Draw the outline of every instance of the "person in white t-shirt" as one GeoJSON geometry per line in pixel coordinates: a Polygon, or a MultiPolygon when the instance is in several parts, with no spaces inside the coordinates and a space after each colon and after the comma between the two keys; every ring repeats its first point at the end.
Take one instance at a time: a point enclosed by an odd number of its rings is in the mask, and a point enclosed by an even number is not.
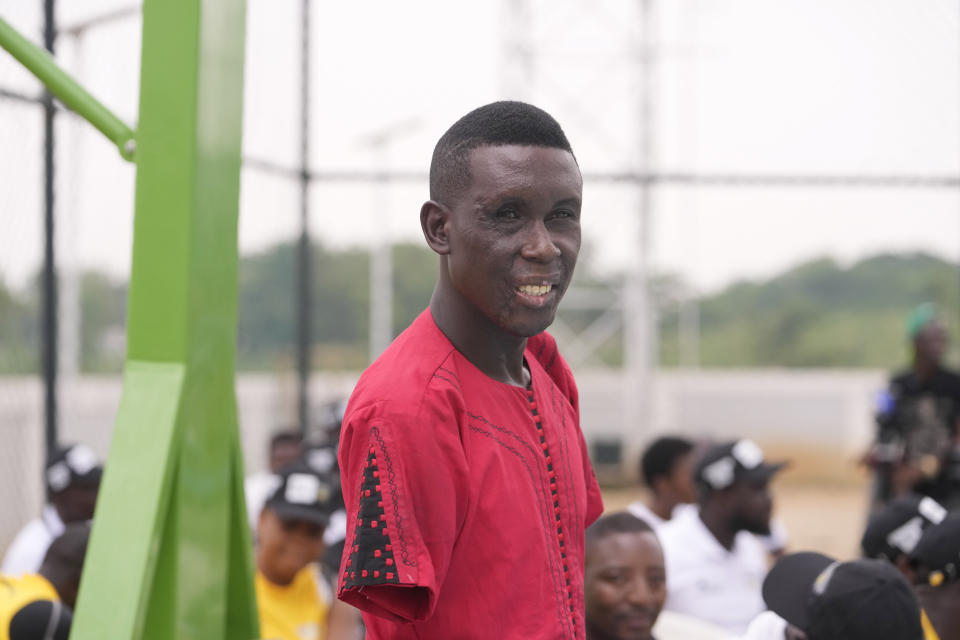
{"type": "Polygon", "coordinates": [[[766,609],[761,594],[761,586],[768,569],[768,552],[756,536],[769,535],[773,501],[769,489],[769,482],[787,463],[767,464],[760,448],[749,439],[712,446],[697,464],[694,476],[699,492],[697,509],[684,510],[661,527],[659,533],[664,550],[668,582],[667,610],[698,618],[720,626],[733,636],[743,635],[753,620],[766,609]]]}
{"type": "Polygon", "coordinates": [[[3,558],[0,573],[14,575],[37,572],[51,543],[63,533],[67,524],[87,522],[93,518],[98,491],[103,469],[99,459],[90,448],[82,444],[59,447],[52,453],[46,464],[45,477],[48,500],[39,517],[27,523],[14,539],[3,558]]]}
{"type": "Polygon", "coordinates": [[[627,507],[628,511],[651,526],[655,531],[673,516],[676,508],[693,503],[696,499],[696,487],[693,479],[694,463],[694,444],[685,438],[665,436],[656,439],[647,447],[641,457],[640,474],[649,492],[647,500],[634,502],[627,507]]]}

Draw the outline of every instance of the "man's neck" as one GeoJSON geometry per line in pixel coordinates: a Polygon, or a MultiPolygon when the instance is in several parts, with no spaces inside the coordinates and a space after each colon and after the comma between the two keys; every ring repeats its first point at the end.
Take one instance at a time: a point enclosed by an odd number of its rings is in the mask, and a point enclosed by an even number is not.
{"type": "Polygon", "coordinates": [[[678,503],[668,499],[661,495],[656,494],[652,494],[646,505],[652,512],[663,520],[668,521],[672,518],[672,514],[674,509],[678,503]]]}
{"type": "Polygon", "coordinates": [[[956,604],[960,599],[960,582],[953,582],[936,588],[925,585],[917,585],[916,592],[920,603],[941,639],[960,638],[960,608],[956,604]]]}
{"type": "Polygon", "coordinates": [[[732,526],[729,519],[712,509],[706,508],[701,508],[699,516],[701,520],[708,530],[722,547],[730,552],[733,548],[737,531],[732,526]]]}
{"type": "Polygon", "coordinates": [[[916,377],[921,380],[926,380],[933,376],[939,368],[939,363],[935,361],[931,361],[924,358],[915,358],[913,365],[913,372],[916,377]]]}
{"type": "Polygon", "coordinates": [[[525,387],[529,385],[530,375],[524,364],[523,354],[526,347],[526,338],[508,334],[488,319],[480,315],[476,309],[467,309],[465,301],[455,296],[445,295],[439,284],[431,298],[430,310],[436,324],[457,350],[486,375],[494,379],[514,386],[525,387]]]}

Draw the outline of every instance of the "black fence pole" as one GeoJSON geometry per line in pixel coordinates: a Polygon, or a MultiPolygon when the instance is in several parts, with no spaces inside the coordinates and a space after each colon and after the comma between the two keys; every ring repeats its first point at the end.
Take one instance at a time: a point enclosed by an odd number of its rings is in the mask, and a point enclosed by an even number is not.
{"type": "MultiPolygon", "coordinates": [[[[57,354],[58,350],[57,329],[57,284],[55,256],[54,183],[55,179],[54,166],[55,137],[54,125],[55,109],[52,95],[45,91],[43,98],[44,120],[44,262],[42,278],[43,300],[42,312],[43,316],[42,355],[45,405],[45,442],[47,455],[57,446],[58,438],[57,405],[57,354]]],[[[45,48],[53,55],[56,36],[55,17],[55,0],[44,0],[44,25],[43,36],[45,48]]]]}

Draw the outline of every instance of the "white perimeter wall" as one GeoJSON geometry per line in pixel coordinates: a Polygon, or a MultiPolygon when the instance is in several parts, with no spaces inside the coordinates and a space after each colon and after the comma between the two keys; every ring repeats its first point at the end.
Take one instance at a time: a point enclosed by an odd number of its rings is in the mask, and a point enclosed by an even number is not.
{"type": "MultiPolygon", "coordinates": [[[[832,371],[751,370],[731,371],[669,371],[657,373],[650,383],[649,425],[642,415],[627,415],[625,378],[618,371],[577,371],[581,397],[582,426],[588,443],[597,439],[622,441],[627,474],[631,473],[637,453],[649,438],[665,432],[716,438],[750,437],[778,448],[801,447],[854,456],[871,438],[873,397],[884,386],[885,374],[878,371],[832,371]]],[[[23,523],[38,512],[42,498],[41,474],[43,451],[42,389],[39,378],[0,378],[0,549],[4,549],[23,523]]],[[[295,384],[293,377],[259,374],[238,376],[237,391],[243,445],[248,473],[264,468],[265,446],[272,430],[294,424],[295,384]]],[[[105,458],[121,391],[120,377],[86,376],[63,382],[61,401],[61,441],[87,443],[105,458]]],[[[311,390],[315,406],[349,394],[357,375],[314,375],[311,390]]]]}

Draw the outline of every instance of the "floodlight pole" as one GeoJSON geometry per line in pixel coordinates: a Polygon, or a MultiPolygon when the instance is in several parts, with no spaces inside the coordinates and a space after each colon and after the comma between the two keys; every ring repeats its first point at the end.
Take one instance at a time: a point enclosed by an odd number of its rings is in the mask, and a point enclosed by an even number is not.
{"type": "Polygon", "coordinates": [[[300,234],[297,253],[297,285],[295,303],[297,323],[295,354],[297,366],[297,415],[299,428],[302,434],[308,434],[310,417],[309,385],[311,370],[313,281],[311,253],[312,249],[309,214],[310,160],[310,65],[310,0],[303,0],[301,22],[301,96],[300,107],[301,129],[300,134],[301,140],[300,153],[301,168],[299,176],[300,196],[300,234]]]}

